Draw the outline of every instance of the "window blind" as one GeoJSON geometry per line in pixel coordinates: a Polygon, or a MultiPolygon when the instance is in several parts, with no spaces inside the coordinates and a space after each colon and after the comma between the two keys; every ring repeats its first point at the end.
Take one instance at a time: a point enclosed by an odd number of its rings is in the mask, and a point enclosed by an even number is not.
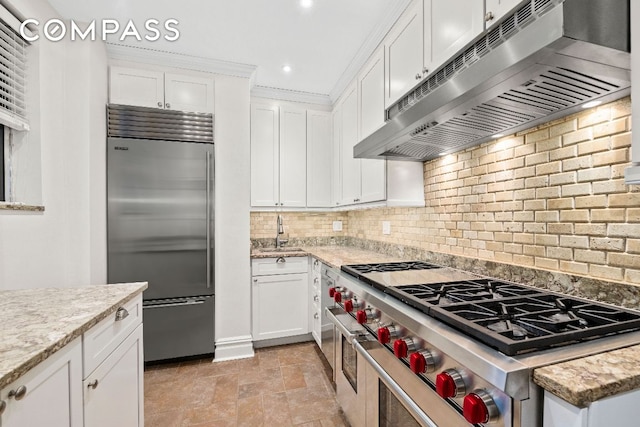
{"type": "Polygon", "coordinates": [[[23,39],[17,31],[15,23],[17,19],[8,13],[5,8],[0,15],[0,123],[17,130],[29,130],[26,107],[26,90],[27,52],[28,42],[23,39]]]}

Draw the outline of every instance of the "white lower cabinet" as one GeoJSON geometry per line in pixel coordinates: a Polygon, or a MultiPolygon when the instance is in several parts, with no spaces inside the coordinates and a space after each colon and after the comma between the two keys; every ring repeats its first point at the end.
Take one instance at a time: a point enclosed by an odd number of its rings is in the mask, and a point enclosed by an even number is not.
{"type": "Polygon", "coordinates": [[[143,336],[141,324],[83,381],[84,397],[84,418],[86,427],[144,426],[143,404],[143,336]]]}
{"type": "Polygon", "coordinates": [[[77,338],[62,349],[41,363],[0,392],[0,402],[6,402],[6,407],[0,421],[1,427],[34,427],[38,426],[57,427],[79,427],[83,425],[82,376],[82,352],[81,339],[77,338]]]}
{"type": "Polygon", "coordinates": [[[640,390],[634,390],[596,401],[583,408],[579,408],[548,392],[544,392],[543,427],[594,427],[617,426],[634,426],[638,425],[637,405],[640,400],[640,390]]]}
{"type": "Polygon", "coordinates": [[[308,257],[277,257],[273,258],[253,259],[252,264],[252,333],[254,341],[290,337],[309,333],[309,306],[308,257]]]}

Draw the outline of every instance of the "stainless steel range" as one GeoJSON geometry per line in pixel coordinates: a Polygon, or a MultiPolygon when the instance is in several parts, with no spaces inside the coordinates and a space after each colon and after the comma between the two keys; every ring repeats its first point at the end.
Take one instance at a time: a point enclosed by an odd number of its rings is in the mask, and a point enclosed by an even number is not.
{"type": "Polygon", "coordinates": [[[453,269],[417,261],[399,263],[344,265],[342,271],[325,269],[336,285],[328,291],[336,304],[325,313],[335,326],[335,363],[334,376],[338,398],[352,426],[405,426],[415,425],[447,427],[467,426],[542,427],[542,390],[530,380],[533,369],[545,365],[640,343],[640,313],[613,306],[555,293],[532,287],[479,276],[453,269]]]}

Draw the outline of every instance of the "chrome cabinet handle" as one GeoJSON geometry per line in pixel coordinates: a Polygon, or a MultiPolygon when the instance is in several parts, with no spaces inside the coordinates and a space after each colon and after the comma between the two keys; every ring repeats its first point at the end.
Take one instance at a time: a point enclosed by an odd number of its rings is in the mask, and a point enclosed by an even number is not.
{"type": "Polygon", "coordinates": [[[314,319],[318,319],[319,318],[319,314],[317,313],[314,314],[314,319]]]}
{"type": "Polygon", "coordinates": [[[158,107],[162,108],[163,104],[162,102],[158,102],[157,105],[158,107]]]}
{"type": "Polygon", "coordinates": [[[6,401],[2,400],[0,400],[0,415],[2,415],[6,409],[6,405],[7,407],[6,401]]]}
{"type": "Polygon", "coordinates": [[[422,71],[422,74],[423,76],[427,74],[429,71],[425,66],[422,71]]]}
{"type": "Polygon", "coordinates": [[[314,279],[314,283],[317,284],[319,280],[316,276],[314,279]]]}
{"type": "Polygon", "coordinates": [[[167,103],[165,104],[166,108],[171,108],[170,103],[167,103]]]}
{"type": "Polygon", "coordinates": [[[255,277],[253,280],[254,283],[257,283],[258,281],[257,277],[256,279],[255,277]]]}
{"type": "Polygon", "coordinates": [[[23,385],[14,390],[9,391],[8,396],[9,398],[13,398],[16,400],[22,400],[25,396],[27,392],[27,387],[23,385]]]}
{"type": "Polygon", "coordinates": [[[417,74],[416,74],[415,78],[416,80],[420,80],[422,77],[423,76],[419,73],[417,74]]]}
{"type": "Polygon", "coordinates": [[[92,389],[96,389],[98,387],[99,381],[96,379],[88,383],[87,387],[92,389]]]}
{"type": "Polygon", "coordinates": [[[493,13],[493,12],[490,11],[486,13],[485,17],[485,21],[487,22],[492,21],[495,17],[493,13]]]}
{"type": "Polygon", "coordinates": [[[206,198],[205,202],[206,206],[206,211],[205,215],[206,227],[206,284],[207,289],[211,288],[211,242],[212,238],[211,225],[211,202],[212,198],[211,191],[211,151],[206,151],[206,169],[205,173],[206,177],[206,198]]]}
{"type": "Polygon", "coordinates": [[[313,299],[314,299],[315,302],[318,302],[319,300],[319,299],[318,295],[315,295],[313,299]]]}
{"type": "Polygon", "coordinates": [[[276,263],[286,263],[286,259],[283,257],[279,257],[276,259],[276,263]]]}
{"type": "Polygon", "coordinates": [[[116,311],[115,320],[116,321],[121,321],[130,315],[129,314],[129,313],[125,308],[121,307],[116,311]]]}

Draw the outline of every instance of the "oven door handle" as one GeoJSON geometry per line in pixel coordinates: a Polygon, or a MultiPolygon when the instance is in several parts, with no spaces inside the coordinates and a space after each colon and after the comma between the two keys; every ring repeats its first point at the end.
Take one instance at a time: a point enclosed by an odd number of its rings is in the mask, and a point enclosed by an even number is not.
{"type": "Polygon", "coordinates": [[[325,307],[325,315],[338,330],[345,338],[349,344],[353,345],[355,338],[360,336],[360,333],[351,331],[337,318],[336,314],[341,311],[341,309],[334,307],[335,308],[325,307]]]}
{"type": "Polygon", "coordinates": [[[409,412],[423,425],[429,427],[438,427],[435,422],[428,417],[410,397],[391,377],[373,357],[369,353],[358,340],[354,340],[353,345],[355,349],[369,364],[376,372],[380,379],[384,382],[387,387],[391,389],[398,398],[402,401],[409,412]]]}

